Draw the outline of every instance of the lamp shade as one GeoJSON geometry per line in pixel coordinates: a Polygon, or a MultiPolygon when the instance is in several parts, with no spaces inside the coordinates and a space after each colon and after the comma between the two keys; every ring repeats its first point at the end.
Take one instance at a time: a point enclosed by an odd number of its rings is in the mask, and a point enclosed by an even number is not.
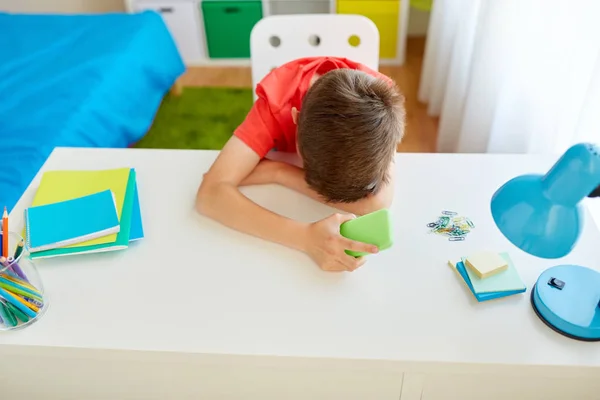
{"type": "Polygon", "coordinates": [[[583,220],[583,212],[581,201],[591,193],[600,183],[600,149],[593,144],[581,143],[570,147],[545,175],[537,174],[524,175],[513,178],[500,187],[494,194],[491,201],[491,212],[495,223],[508,240],[524,251],[538,257],[551,259],[563,257],[571,251],[577,242],[582,230],[583,220]]]}

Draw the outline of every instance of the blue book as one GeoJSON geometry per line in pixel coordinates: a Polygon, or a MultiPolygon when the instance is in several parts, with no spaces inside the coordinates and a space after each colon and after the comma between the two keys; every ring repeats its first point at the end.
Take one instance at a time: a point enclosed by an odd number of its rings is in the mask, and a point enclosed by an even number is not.
{"type": "Polygon", "coordinates": [[[464,280],[467,285],[476,299],[480,302],[509,296],[524,292],[526,290],[524,289],[508,291],[491,292],[485,293],[477,293],[474,289],[462,260],[455,265],[456,270],[464,280]]]}
{"type": "Polygon", "coordinates": [[[144,235],[140,205],[138,192],[137,183],[134,190],[134,197],[132,215],[130,231],[129,236],[129,241],[134,241],[142,239],[144,235]]]}
{"type": "Polygon", "coordinates": [[[25,213],[26,243],[29,251],[33,253],[72,245],[119,232],[120,226],[114,195],[110,189],[97,193],[60,202],[26,208],[25,213]]]}

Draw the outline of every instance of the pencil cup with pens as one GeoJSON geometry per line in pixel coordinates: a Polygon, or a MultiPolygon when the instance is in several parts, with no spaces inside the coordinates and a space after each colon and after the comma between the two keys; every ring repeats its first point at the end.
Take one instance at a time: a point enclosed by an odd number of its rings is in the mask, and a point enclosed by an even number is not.
{"type": "Polygon", "coordinates": [[[2,253],[0,257],[0,331],[19,329],[27,326],[38,320],[45,312],[48,306],[47,298],[45,297],[43,285],[35,265],[27,255],[23,239],[19,234],[9,231],[7,237],[0,231],[2,253]]]}

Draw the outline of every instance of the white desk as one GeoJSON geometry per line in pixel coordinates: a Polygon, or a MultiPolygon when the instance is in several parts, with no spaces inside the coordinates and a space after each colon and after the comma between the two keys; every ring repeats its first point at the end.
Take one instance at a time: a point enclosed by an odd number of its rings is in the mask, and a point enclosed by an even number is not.
{"type": "MultiPolygon", "coordinates": [[[[600,344],[568,340],[548,328],[535,316],[529,302],[530,289],[541,270],[564,261],[597,268],[600,261],[600,236],[593,223],[587,224],[578,247],[565,260],[545,261],[528,255],[513,247],[496,229],[489,211],[490,195],[506,180],[520,173],[544,172],[556,159],[516,155],[435,155],[401,154],[397,156],[398,182],[393,206],[395,246],[369,259],[366,265],[354,273],[322,273],[304,254],[238,233],[194,213],[193,206],[198,183],[218,153],[202,151],[57,149],[41,170],[136,167],[146,238],[123,252],[43,260],[37,262],[51,301],[47,315],[27,329],[0,335],[0,388],[3,399],[376,399],[380,400],[497,399],[599,399],[600,395],[600,344]],[[480,249],[509,252],[529,288],[525,295],[477,304],[446,262],[480,249]],[[477,226],[464,242],[449,242],[443,237],[427,234],[426,224],[446,208],[470,217],[477,226]]],[[[332,210],[281,187],[255,187],[244,190],[251,198],[274,211],[305,220],[317,220],[332,210]]],[[[39,173],[11,214],[12,225],[21,224],[23,209],[30,203],[40,177],[39,173]]]]}

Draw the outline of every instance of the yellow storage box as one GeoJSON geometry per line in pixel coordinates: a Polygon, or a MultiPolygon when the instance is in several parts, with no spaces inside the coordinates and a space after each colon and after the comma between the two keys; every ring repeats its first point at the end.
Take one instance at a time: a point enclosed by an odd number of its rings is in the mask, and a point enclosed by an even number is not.
{"type": "Polygon", "coordinates": [[[389,59],[394,59],[397,55],[397,48],[399,33],[400,0],[337,0],[337,12],[340,14],[353,14],[364,15],[373,21],[376,25],[380,34],[380,58],[389,59]]]}

